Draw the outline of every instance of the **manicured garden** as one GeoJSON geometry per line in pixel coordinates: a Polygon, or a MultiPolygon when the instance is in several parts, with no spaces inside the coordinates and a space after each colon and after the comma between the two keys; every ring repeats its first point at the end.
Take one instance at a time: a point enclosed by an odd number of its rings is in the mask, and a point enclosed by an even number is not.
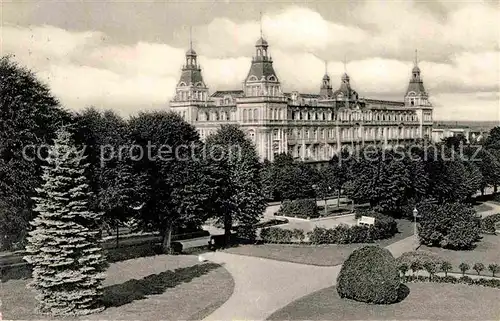
{"type": "MultiPolygon", "coordinates": [[[[234,286],[234,282],[231,276],[222,266],[212,263],[200,264],[195,256],[180,256],[161,255],[130,260],[111,264],[107,272],[107,277],[104,282],[104,294],[102,300],[107,309],[102,312],[91,316],[80,317],[84,319],[116,320],[123,319],[159,320],[163,319],[182,320],[193,320],[202,319],[214,311],[231,296],[234,286]]],[[[50,319],[50,316],[43,316],[34,313],[36,302],[34,295],[26,286],[30,279],[12,280],[1,283],[2,293],[2,308],[3,318],[10,320],[24,320],[46,318],[50,319]]],[[[61,319],[60,316],[53,319],[61,319]]]]}
{"type": "MultiPolygon", "coordinates": [[[[296,263],[324,266],[330,266],[342,264],[353,251],[367,245],[367,243],[358,243],[354,244],[332,244],[314,245],[292,244],[271,244],[249,245],[242,245],[225,250],[230,253],[253,256],[296,263]]],[[[385,247],[393,243],[401,240],[412,235],[413,231],[413,227],[412,222],[405,220],[396,220],[398,231],[392,238],[374,241],[376,242],[370,243],[381,247],[385,247]]]]}
{"type": "Polygon", "coordinates": [[[496,320],[500,314],[500,306],[498,302],[500,290],[492,288],[477,287],[459,284],[412,283],[408,284],[409,294],[403,301],[388,305],[374,305],[340,298],[335,287],[326,288],[297,300],[271,315],[267,320],[454,320],[496,320]]]}

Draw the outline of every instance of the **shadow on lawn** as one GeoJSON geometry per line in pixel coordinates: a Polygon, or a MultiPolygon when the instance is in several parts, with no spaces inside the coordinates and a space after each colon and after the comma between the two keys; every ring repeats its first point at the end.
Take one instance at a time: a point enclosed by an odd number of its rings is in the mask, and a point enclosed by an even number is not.
{"type": "Polygon", "coordinates": [[[219,264],[211,263],[205,263],[184,268],[180,268],[173,271],[167,271],[147,276],[139,280],[133,279],[121,284],[114,285],[104,288],[103,302],[106,307],[118,307],[132,302],[136,300],[140,300],[145,299],[148,295],[163,294],[167,288],[172,288],[184,282],[189,282],[195,278],[206,274],[220,266],[219,264]]]}

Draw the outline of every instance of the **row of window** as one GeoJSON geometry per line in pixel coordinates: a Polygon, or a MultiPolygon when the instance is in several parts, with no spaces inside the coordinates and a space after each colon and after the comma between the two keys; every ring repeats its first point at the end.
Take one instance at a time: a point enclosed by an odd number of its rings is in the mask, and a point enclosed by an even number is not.
{"type": "Polygon", "coordinates": [[[354,112],[345,110],[340,112],[336,115],[330,111],[290,111],[290,118],[293,120],[321,120],[326,121],[337,120],[349,122],[354,121],[390,121],[413,122],[418,120],[417,115],[412,113],[400,112],[374,112],[370,111],[364,112],[354,112]]]}
{"type": "Polygon", "coordinates": [[[176,99],[181,101],[192,100],[203,101],[207,100],[207,92],[203,91],[178,91],[176,99]]]}
{"type": "MultiPolygon", "coordinates": [[[[330,121],[338,119],[343,122],[354,122],[352,121],[368,122],[372,121],[413,122],[418,121],[417,114],[391,112],[359,112],[341,111],[336,115],[329,111],[324,112],[320,111],[315,112],[307,111],[290,111],[289,115],[292,120],[317,120],[330,121]]],[[[200,112],[197,120],[202,121],[217,121],[236,120],[236,113],[234,110],[230,112],[224,111],[218,112],[220,111],[200,112]]],[[[246,108],[241,111],[241,120],[243,123],[257,121],[260,115],[258,109],[250,109],[246,108]]],[[[285,110],[280,108],[270,108],[267,113],[267,119],[276,120],[281,120],[285,119],[285,110]]],[[[432,121],[432,115],[426,113],[424,116],[424,121],[432,121]]]]}
{"type": "Polygon", "coordinates": [[[277,96],[281,95],[281,91],[278,85],[263,86],[259,84],[255,85],[252,85],[246,86],[245,90],[246,96],[253,97],[258,96],[256,97],[263,96],[277,96]]]}
{"type": "MultiPolygon", "coordinates": [[[[418,127],[380,127],[356,128],[350,127],[352,128],[341,128],[339,132],[340,138],[341,140],[348,139],[371,139],[382,138],[395,139],[399,138],[404,139],[418,138],[418,127]]],[[[335,140],[337,136],[335,127],[327,129],[323,128],[319,129],[296,129],[288,129],[287,136],[291,139],[308,139],[306,140],[330,139],[335,140]]],[[[279,130],[274,130],[273,135],[274,139],[278,139],[279,130]]]]}

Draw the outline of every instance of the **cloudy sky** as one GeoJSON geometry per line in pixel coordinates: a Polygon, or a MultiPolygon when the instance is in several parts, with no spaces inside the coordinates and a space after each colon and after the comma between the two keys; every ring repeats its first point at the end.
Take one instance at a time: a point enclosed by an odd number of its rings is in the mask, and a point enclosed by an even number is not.
{"type": "Polygon", "coordinates": [[[500,7],[498,1],[391,1],[387,0],[347,1],[206,1],[201,0],[181,1],[10,1],[2,0],[1,5],[2,22],[0,47],[2,55],[13,54],[16,60],[34,70],[66,107],[75,110],[92,105],[101,108],[111,108],[126,116],[140,110],[166,108],[174,92],[189,41],[189,26],[193,27],[193,40],[203,71],[203,75],[211,91],[226,89],[239,89],[248,70],[255,43],[259,36],[259,12],[261,12],[264,37],[270,42],[270,51],[284,91],[318,92],[326,59],[334,87],[339,85],[345,56],[352,86],[364,97],[401,100],[406,90],[416,48],[418,53],[423,79],[435,108],[435,118],[450,120],[500,120],[500,62],[500,7]]]}

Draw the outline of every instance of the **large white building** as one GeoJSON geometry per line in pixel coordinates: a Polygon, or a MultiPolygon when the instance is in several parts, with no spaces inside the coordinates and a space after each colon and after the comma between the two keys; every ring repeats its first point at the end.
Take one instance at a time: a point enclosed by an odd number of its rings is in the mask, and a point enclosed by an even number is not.
{"type": "Polygon", "coordinates": [[[275,72],[267,41],[260,37],[255,46],[255,54],[252,60],[248,74],[241,89],[225,91],[217,91],[211,94],[203,79],[196,52],[191,48],[186,52],[186,61],[176,89],[175,97],[170,101],[170,108],[196,127],[202,139],[215,132],[221,124],[238,124],[247,134],[255,144],[261,159],[273,160],[276,154],[286,152],[305,161],[318,161],[327,160],[342,147],[373,143],[388,145],[406,142],[422,138],[430,138],[433,121],[433,109],[424,86],[416,60],[406,93],[401,101],[391,101],[361,98],[351,86],[349,76],[344,72],[338,90],[333,90],[329,75],[325,74],[317,93],[283,92],[279,79],[275,72]]]}

